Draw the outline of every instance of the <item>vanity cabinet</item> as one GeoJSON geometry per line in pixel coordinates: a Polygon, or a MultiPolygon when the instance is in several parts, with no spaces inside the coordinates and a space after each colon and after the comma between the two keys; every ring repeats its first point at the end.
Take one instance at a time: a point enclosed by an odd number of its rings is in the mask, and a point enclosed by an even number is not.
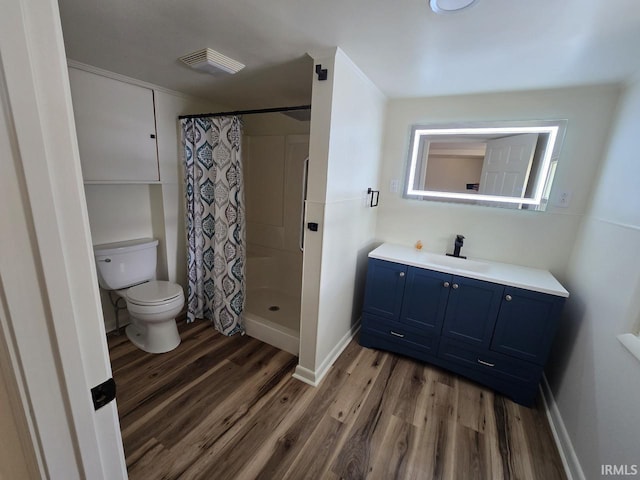
{"type": "Polygon", "coordinates": [[[537,394],[538,386],[554,335],[564,301],[564,297],[410,265],[370,257],[368,265],[360,342],[365,347],[384,349],[429,362],[467,377],[498,391],[525,405],[532,405],[537,394]]]}
{"type": "Polygon", "coordinates": [[[491,343],[491,350],[541,365],[546,362],[551,345],[548,340],[553,338],[555,334],[559,317],[564,303],[564,298],[515,288],[505,287],[504,297],[497,320],[491,343]]]}
{"type": "Polygon", "coordinates": [[[449,289],[449,295],[442,333],[444,336],[486,348],[490,344],[497,316],[501,305],[503,286],[491,283],[453,275],[449,289]]]}
{"type": "Polygon", "coordinates": [[[160,181],[157,154],[153,90],[139,86],[119,81],[74,68],[69,68],[69,76],[83,178],[85,182],[132,182],[147,183],[160,181]]]}

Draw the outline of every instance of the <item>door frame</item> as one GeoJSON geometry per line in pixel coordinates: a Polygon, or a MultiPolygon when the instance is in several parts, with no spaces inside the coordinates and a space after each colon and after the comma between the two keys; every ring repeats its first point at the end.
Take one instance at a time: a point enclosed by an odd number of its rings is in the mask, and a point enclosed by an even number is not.
{"type": "Polygon", "coordinates": [[[0,221],[0,294],[3,300],[0,312],[0,327],[6,342],[41,477],[70,479],[77,478],[113,479],[128,478],[115,401],[94,412],[90,389],[112,377],[99,294],[80,165],[59,11],[56,0],[4,0],[0,22],[0,113],[9,142],[10,158],[3,158],[0,168],[1,196],[0,221]]]}

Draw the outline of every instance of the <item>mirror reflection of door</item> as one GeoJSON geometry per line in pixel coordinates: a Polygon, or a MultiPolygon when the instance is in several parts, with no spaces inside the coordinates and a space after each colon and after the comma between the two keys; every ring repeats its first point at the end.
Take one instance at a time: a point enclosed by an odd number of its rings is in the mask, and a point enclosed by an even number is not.
{"type": "Polygon", "coordinates": [[[530,173],[538,138],[538,133],[527,133],[488,140],[486,152],[481,174],[479,193],[483,194],[516,197],[523,197],[525,192],[530,173]]]}

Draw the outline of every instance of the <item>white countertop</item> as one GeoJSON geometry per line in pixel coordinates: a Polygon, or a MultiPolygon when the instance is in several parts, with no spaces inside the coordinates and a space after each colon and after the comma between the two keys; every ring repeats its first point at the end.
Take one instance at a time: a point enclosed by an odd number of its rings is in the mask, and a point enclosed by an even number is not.
{"type": "Polygon", "coordinates": [[[549,271],[516,265],[477,259],[460,259],[430,252],[419,251],[412,247],[386,243],[369,253],[369,257],[462,276],[529,290],[568,298],[569,293],[553,276],[549,271]]]}

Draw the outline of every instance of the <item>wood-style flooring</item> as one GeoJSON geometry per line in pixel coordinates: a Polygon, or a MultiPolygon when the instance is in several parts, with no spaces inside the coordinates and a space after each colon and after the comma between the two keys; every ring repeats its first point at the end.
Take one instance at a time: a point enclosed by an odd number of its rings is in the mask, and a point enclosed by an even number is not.
{"type": "Polygon", "coordinates": [[[138,350],[122,335],[108,337],[128,471],[131,479],[387,479],[566,479],[544,412],[539,408],[530,410],[464,379],[437,368],[389,353],[364,348],[352,341],[316,389],[291,377],[298,360],[294,356],[246,336],[223,337],[204,321],[188,325],[180,323],[182,344],[169,354],[153,355],[138,350]]]}

